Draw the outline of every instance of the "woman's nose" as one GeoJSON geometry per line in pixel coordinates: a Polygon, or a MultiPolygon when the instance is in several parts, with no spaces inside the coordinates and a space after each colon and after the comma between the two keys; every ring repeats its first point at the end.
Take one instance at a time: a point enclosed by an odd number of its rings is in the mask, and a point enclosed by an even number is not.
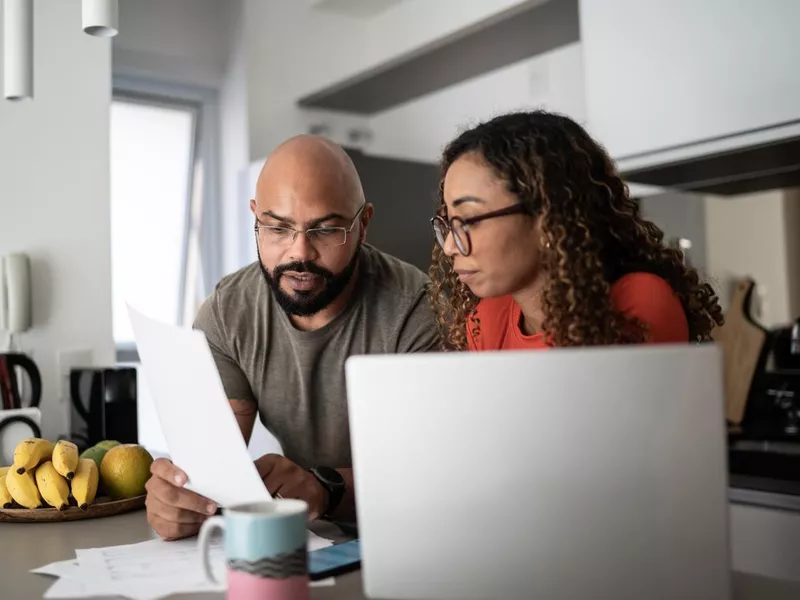
{"type": "Polygon", "coordinates": [[[443,248],[445,255],[451,258],[460,252],[459,251],[454,239],[454,235],[452,230],[448,231],[444,241],[443,248]]]}

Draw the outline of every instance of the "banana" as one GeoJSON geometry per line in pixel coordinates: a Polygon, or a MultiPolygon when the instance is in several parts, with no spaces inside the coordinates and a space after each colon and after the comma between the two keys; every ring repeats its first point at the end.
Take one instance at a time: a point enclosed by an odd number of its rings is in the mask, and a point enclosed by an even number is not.
{"type": "Polygon", "coordinates": [[[2,466],[4,467],[0,467],[0,477],[3,477],[10,468],[11,470],[11,467],[9,466],[2,466]]]}
{"type": "Polygon", "coordinates": [[[86,510],[89,504],[93,502],[96,496],[99,479],[99,471],[96,462],[89,458],[84,458],[80,460],[74,477],[71,482],[72,494],[81,510],[86,510]]]}
{"type": "Polygon", "coordinates": [[[65,440],[61,440],[55,444],[52,454],[52,462],[55,469],[61,476],[66,477],[69,481],[73,478],[78,465],[79,456],[77,447],[74,443],[65,440]]]}
{"type": "Polygon", "coordinates": [[[36,484],[42,497],[47,504],[61,511],[69,505],[69,486],[66,479],[57,472],[52,461],[46,461],[35,470],[35,476],[36,484]]]}
{"type": "Polygon", "coordinates": [[[13,499],[7,487],[6,482],[6,472],[8,468],[0,468],[0,506],[3,508],[11,508],[13,499]],[[5,469],[5,471],[1,470],[5,469]]]}
{"type": "Polygon", "coordinates": [[[20,473],[11,468],[6,474],[5,480],[8,491],[14,500],[23,507],[30,509],[34,509],[40,507],[42,500],[33,473],[30,472],[20,473]]]}
{"type": "Polygon", "coordinates": [[[41,463],[51,459],[54,446],[50,441],[39,438],[30,438],[24,440],[17,445],[14,452],[13,466],[17,473],[21,474],[34,469],[41,463]]]}

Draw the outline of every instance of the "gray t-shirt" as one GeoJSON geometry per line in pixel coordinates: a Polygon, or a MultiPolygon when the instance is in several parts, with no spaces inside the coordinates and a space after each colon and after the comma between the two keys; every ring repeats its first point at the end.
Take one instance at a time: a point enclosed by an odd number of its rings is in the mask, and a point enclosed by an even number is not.
{"type": "Polygon", "coordinates": [[[322,465],[336,468],[351,467],[351,456],[344,370],[345,359],[353,354],[402,353],[435,350],[438,340],[434,317],[426,297],[428,278],[418,269],[365,244],[362,248],[357,287],[349,305],[325,327],[312,331],[302,331],[295,328],[274,298],[257,262],[223,278],[199,310],[194,326],[205,333],[228,398],[257,402],[262,422],[280,443],[285,456],[305,468],[322,465]]]}

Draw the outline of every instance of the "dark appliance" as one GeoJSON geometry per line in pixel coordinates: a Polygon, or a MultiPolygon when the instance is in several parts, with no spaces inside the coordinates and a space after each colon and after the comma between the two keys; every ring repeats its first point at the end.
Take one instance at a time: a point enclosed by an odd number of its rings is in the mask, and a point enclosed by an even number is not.
{"type": "Polygon", "coordinates": [[[137,412],[137,370],[132,367],[115,367],[113,368],[76,368],[70,372],[70,392],[72,407],[72,418],[71,439],[83,450],[105,439],[118,441],[122,443],[138,443],[137,412]]]}
{"type": "Polygon", "coordinates": [[[34,361],[25,354],[15,353],[0,353],[0,409],[34,408],[39,406],[42,393],[42,381],[40,372],[34,361]],[[18,370],[24,373],[29,382],[31,393],[28,399],[22,399],[20,383],[17,376],[18,370]]]}
{"type": "Polygon", "coordinates": [[[745,487],[800,495],[800,318],[788,327],[777,328],[770,331],[755,372],[748,397],[744,418],[738,431],[731,434],[729,441],[729,457],[731,477],[733,481],[745,487]]]}

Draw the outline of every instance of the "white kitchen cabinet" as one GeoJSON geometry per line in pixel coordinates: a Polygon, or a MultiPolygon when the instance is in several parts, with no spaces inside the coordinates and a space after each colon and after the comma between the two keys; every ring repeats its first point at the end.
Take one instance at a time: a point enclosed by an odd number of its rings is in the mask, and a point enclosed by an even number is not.
{"type": "Polygon", "coordinates": [[[588,121],[590,129],[618,160],[722,138],[734,138],[740,134],[777,127],[800,120],[800,0],[580,0],[580,21],[588,121]]]}

